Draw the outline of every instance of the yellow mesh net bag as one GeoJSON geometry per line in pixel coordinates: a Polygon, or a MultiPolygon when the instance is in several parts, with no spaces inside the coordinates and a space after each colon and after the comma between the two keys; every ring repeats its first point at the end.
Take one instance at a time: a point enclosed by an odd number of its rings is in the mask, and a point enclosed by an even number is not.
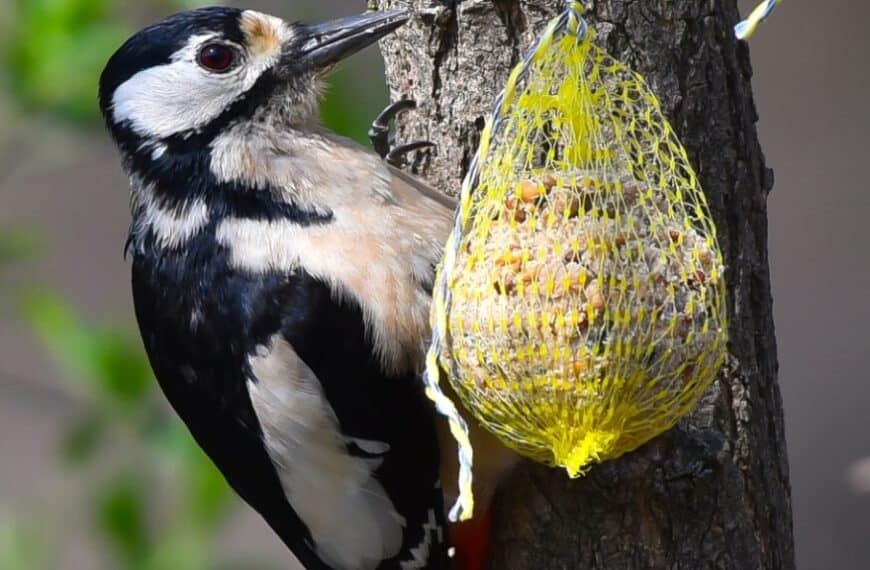
{"type": "Polygon", "coordinates": [[[685,152],[644,79],[596,46],[575,2],[549,25],[521,64],[514,69],[481,138],[478,153],[464,182],[457,217],[437,278],[432,312],[433,332],[426,373],[427,393],[450,422],[460,446],[460,499],[450,515],[454,520],[471,516],[471,452],[466,427],[452,402],[439,390],[439,368],[445,371],[456,394],[480,423],[521,454],[578,476],[592,463],[620,456],[663,432],[691,409],[721,367],[726,347],[726,314],[722,256],[705,199],[685,152]]]}

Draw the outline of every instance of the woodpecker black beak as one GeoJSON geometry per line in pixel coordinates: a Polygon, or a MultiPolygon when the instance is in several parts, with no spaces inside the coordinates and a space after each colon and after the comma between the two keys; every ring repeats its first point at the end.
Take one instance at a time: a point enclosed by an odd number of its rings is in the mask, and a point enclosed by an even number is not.
{"type": "Polygon", "coordinates": [[[301,39],[295,51],[295,64],[313,70],[321,69],[332,65],[380,39],[404,24],[409,19],[408,12],[401,10],[391,10],[368,13],[344,18],[320,24],[301,27],[301,39]]]}

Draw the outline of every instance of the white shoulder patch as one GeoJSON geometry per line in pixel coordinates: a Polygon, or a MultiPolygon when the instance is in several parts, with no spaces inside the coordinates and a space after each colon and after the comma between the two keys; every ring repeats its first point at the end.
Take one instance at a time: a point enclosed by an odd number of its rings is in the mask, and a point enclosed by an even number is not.
{"type": "MultiPolygon", "coordinates": [[[[374,569],[383,560],[395,556],[401,549],[405,521],[396,511],[384,488],[372,475],[383,459],[358,458],[349,455],[334,412],[325,398],[318,379],[283,337],[277,335],[248,360],[257,381],[248,381],[250,397],[263,431],[266,448],[278,474],[289,503],[309,529],[317,555],[330,566],[356,570],[374,569]]],[[[352,440],[363,450],[383,454],[390,448],[386,443],[366,440],[352,440]]]]}
{"type": "Polygon", "coordinates": [[[334,224],[302,226],[285,222],[228,218],[220,221],[216,230],[216,241],[229,249],[231,266],[258,273],[272,271],[293,271],[297,266],[329,285],[336,299],[351,298],[359,303],[374,347],[386,371],[395,372],[418,367],[424,351],[423,343],[428,333],[429,296],[413,279],[411,262],[415,236],[396,232],[378,231],[377,223],[387,227],[392,220],[385,220],[388,212],[383,213],[382,219],[368,223],[347,223],[342,218],[344,212],[338,210],[334,224]]]}
{"type": "Polygon", "coordinates": [[[275,221],[225,218],[217,225],[216,240],[228,249],[232,266],[256,274],[274,271],[291,272],[299,267],[329,285],[335,298],[351,298],[362,308],[367,330],[385,371],[392,373],[421,369],[429,330],[430,295],[427,290],[453,222],[452,209],[391,174],[385,163],[372,153],[345,139],[315,130],[305,135],[257,127],[228,129],[213,142],[210,168],[219,182],[240,181],[254,187],[269,186],[282,198],[301,207],[318,207],[334,215],[329,223],[304,226],[283,220],[275,221]]]}

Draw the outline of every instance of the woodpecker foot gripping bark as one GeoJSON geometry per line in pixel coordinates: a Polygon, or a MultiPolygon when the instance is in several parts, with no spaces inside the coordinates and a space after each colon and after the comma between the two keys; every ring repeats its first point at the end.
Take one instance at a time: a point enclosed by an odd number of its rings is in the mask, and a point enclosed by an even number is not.
{"type": "Polygon", "coordinates": [[[434,143],[427,141],[418,141],[394,147],[391,146],[390,133],[390,124],[398,114],[404,111],[416,108],[416,102],[411,99],[400,99],[386,107],[374,120],[368,132],[369,138],[375,151],[388,163],[399,168],[403,167],[405,163],[405,156],[410,153],[425,148],[435,147],[434,143]]]}

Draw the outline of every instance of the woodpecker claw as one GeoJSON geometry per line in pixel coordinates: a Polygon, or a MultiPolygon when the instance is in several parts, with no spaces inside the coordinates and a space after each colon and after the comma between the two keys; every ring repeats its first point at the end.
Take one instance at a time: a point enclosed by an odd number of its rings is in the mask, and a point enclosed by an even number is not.
{"type": "Polygon", "coordinates": [[[404,98],[392,103],[382,110],[373,122],[372,128],[380,131],[389,129],[389,124],[400,112],[416,108],[416,102],[412,99],[404,98]]]}
{"type": "Polygon", "coordinates": [[[390,150],[384,158],[391,165],[401,168],[404,163],[404,156],[411,152],[425,148],[430,148],[435,146],[435,144],[429,141],[418,141],[402,145],[401,145],[390,150]]]}
{"type": "Polygon", "coordinates": [[[390,123],[395,120],[396,116],[403,111],[416,108],[415,100],[405,98],[388,105],[374,120],[369,130],[368,135],[374,149],[382,159],[394,166],[401,168],[404,164],[404,155],[423,148],[434,147],[434,143],[427,141],[418,141],[391,148],[390,133],[390,123]]]}

